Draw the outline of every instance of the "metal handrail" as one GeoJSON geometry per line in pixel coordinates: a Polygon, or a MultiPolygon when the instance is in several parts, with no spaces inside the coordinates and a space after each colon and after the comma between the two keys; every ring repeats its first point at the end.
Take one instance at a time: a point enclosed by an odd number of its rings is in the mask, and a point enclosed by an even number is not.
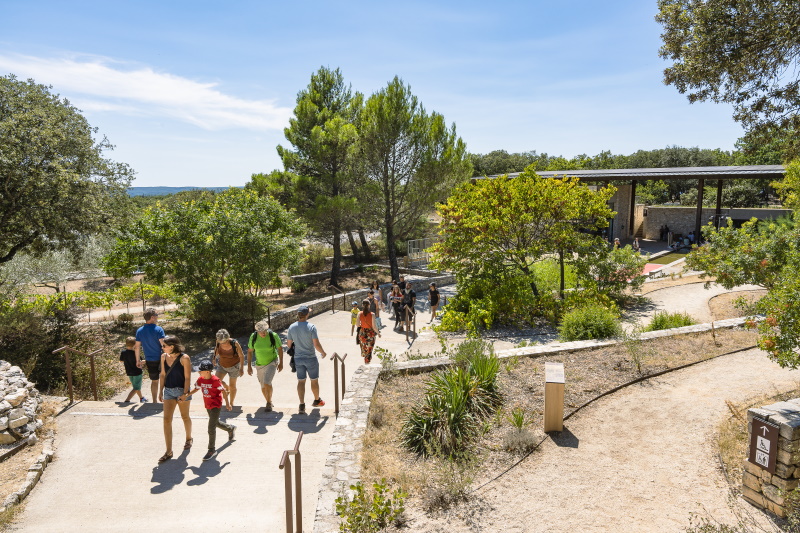
{"type": "MultiPolygon", "coordinates": [[[[343,310],[347,312],[346,297],[346,293],[341,289],[333,285],[328,285],[329,290],[334,291],[339,291],[342,296],[343,306],[343,310]]],[[[332,292],[332,313],[335,313],[335,298],[336,294],[332,292]]]]}
{"type": "Polygon", "coordinates": [[[73,404],[73,384],[71,364],[69,354],[72,353],[85,356],[90,358],[91,378],[91,384],[93,393],[94,401],[98,401],[98,396],[96,382],[96,376],[94,358],[98,352],[102,351],[102,349],[95,350],[95,351],[88,354],[67,346],[64,346],[53,351],[53,354],[64,352],[65,357],[70,404],[73,404]]]}
{"type": "Polygon", "coordinates": [[[343,357],[334,352],[332,358],[334,365],[334,377],[335,399],[335,414],[338,416],[340,409],[339,378],[339,364],[341,364],[341,398],[343,399],[346,391],[345,388],[345,360],[348,354],[344,354],[343,357]]]}
{"type": "Polygon", "coordinates": [[[300,533],[303,531],[302,522],[302,493],[301,470],[301,456],[299,448],[304,432],[300,430],[294,449],[284,451],[278,468],[285,471],[286,528],[286,532],[291,533],[296,532],[300,533]],[[290,456],[296,456],[295,471],[295,497],[296,501],[295,514],[296,529],[292,530],[292,478],[291,474],[292,466],[290,456]]]}
{"type": "Polygon", "coordinates": [[[413,320],[412,322],[409,318],[410,309],[408,305],[404,305],[405,317],[405,324],[406,341],[408,342],[410,330],[410,326],[413,322],[413,339],[416,339],[416,316],[417,314],[415,310],[412,314],[413,320]]]}

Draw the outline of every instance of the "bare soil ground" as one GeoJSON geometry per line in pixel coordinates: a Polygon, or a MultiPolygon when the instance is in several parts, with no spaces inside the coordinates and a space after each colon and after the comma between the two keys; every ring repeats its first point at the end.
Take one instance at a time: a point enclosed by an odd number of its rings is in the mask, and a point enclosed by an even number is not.
{"type": "MultiPolygon", "coordinates": [[[[566,375],[565,398],[565,415],[606,391],[640,377],[755,345],[756,333],[744,330],[722,330],[717,332],[715,340],[711,333],[696,334],[634,342],[606,348],[579,351],[547,357],[547,362],[564,362],[566,375]]],[[[436,495],[445,489],[440,485],[456,483],[440,473],[448,464],[432,459],[422,459],[402,449],[399,438],[405,414],[423,397],[428,374],[394,376],[379,382],[371,407],[370,426],[365,436],[362,460],[362,479],[369,481],[385,478],[398,483],[414,496],[414,504],[423,507],[432,505],[436,495]]],[[[477,486],[517,462],[523,456],[518,450],[508,450],[503,445],[513,428],[507,416],[516,406],[524,409],[530,422],[530,443],[539,442],[545,436],[541,430],[544,405],[544,358],[521,358],[503,361],[499,380],[504,398],[503,407],[494,418],[484,423],[483,436],[471,449],[476,461],[476,469],[469,473],[473,486],[477,486]]]]}

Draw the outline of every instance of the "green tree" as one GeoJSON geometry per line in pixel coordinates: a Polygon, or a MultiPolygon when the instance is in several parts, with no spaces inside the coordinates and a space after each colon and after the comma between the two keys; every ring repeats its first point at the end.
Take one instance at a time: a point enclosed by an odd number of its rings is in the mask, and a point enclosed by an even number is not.
{"type": "Polygon", "coordinates": [[[291,267],[298,264],[300,245],[305,229],[294,214],[284,209],[272,198],[260,197],[253,191],[232,188],[217,195],[190,200],[180,205],[157,205],[147,210],[141,220],[130,226],[105,260],[106,271],[117,277],[128,277],[135,270],[140,269],[159,284],[172,279],[176,294],[188,297],[196,315],[202,311],[215,309],[220,318],[229,313],[234,316],[232,307],[253,303],[279,274],[288,273],[291,267]]]}
{"type": "Polygon", "coordinates": [[[77,248],[86,236],[104,231],[120,212],[120,208],[127,200],[126,191],[133,173],[128,166],[105,158],[103,152],[113,148],[105,138],[98,142],[93,137],[97,132],[69,102],[50,92],[50,87],[37,84],[32,80],[24,82],[11,75],[0,78],[0,173],[4,184],[0,192],[0,263],[9,262],[20,250],[35,253],[67,247],[77,248]]]}
{"type": "Polygon", "coordinates": [[[439,207],[441,218],[441,241],[433,246],[433,268],[452,270],[459,280],[479,277],[488,270],[504,271],[509,275],[521,275],[528,279],[529,285],[536,297],[539,293],[533,273],[533,266],[548,254],[572,255],[572,251],[595,247],[599,238],[580,230],[596,230],[607,226],[613,213],[606,204],[616,190],[612,186],[594,192],[575,178],[541,178],[529,169],[514,179],[503,178],[481,180],[474,185],[466,184],[456,189],[447,202],[439,207]]]}
{"type": "Polygon", "coordinates": [[[785,218],[777,221],[759,221],[753,219],[737,229],[731,224],[718,230],[709,225],[704,229],[704,236],[709,240],[709,244],[693,251],[687,258],[687,265],[694,269],[703,270],[707,275],[715,277],[717,282],[726,288],[749,283],[764,286],[768,291],[767,295],[756,303],[756,311],[765,315],[765,319],[758,323],[760,347],[782,366],[796,368],[800,365],[800,315],[797,304],[800,294],[800,225],[796,219],[785,218]]]}
{"type": "Polygon", "coordinates": [[[795,0],[755,1],[739,0],[659,0],[656,20],[664,26],[660,56],[674,63],[664,71],[664,82],[673,85],[692,102],[703,101],[724,102],[734,105],[734,118],[756,136],[778,130],[788,134],[784,152],[787,159],[800,154],[800,81],[798,77],[797,62],[800,51],[800,10],[795,0]]]}
{"type": "Polygon", "coordinates": [[[468,178],[472,170],[464,142],[457,136],[454,124],[448,128],[442,115],[435,112],[428,113],[411,92],[411,88],[396,76],[386,87],[373,94],[367,101],[361,118],[360,139],[360,154],[363,160],[364,171],[373,188],[379,191],[382,219],[392,276],[395,280],[399,273],[396,246],[397,241],[407,238],[417,225],[420,218],[430,213],[438,201],[444,200],[454,187],[468,178]]]}
{"type": "MultiPolygon", "coordinates": [[[[340,71],[322,67],[312,77],[308,87],[298,93],[294,115],[284,133],[294,151],[278,145],[277,149],[287,171],[299,176],[298,180],[283,181],[294,186],[294,202],[298,210],[309,223],[314,233],[330,240],[334,252],[330,283],[337,286],[341,262],[341,237],[348,219],[358,206],[354,196],[356,187],[350,161],[358,135],[356,124],[363,104],[363,96],[359,93],[353,93],[349,85],[345,85],[343,76],[340,71]]],[[[273,176],[272,181],[280,178],[273,176]]]]}

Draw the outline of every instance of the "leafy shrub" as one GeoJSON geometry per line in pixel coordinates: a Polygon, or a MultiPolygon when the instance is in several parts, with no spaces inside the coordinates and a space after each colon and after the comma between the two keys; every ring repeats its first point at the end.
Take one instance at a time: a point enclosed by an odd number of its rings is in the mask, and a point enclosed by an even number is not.
{"type": "Polygon", "coordinates": [[[306,283],[298,281],[293,280],[290,285],[290,288],[293,293],[297,294],[301,293],[306,290],[308,286],[306,283]]]}
{"type": "Polygon", "coordinates": [[[508,420],[516,430],[521,430],[526,427],[530,423],[526,416],[524,409],[523,409],[517,405],[508,416],[508,420]]]}
{"type": "Polygon", "coordinates": [[[679,312],[657,311],[654,315],[649,325],[643,331],[655,331],[675,328],[693,325],[697,323],[690,315],[684,312],[679,312]]]}
{"type": "Polygon", "coordinates": [[[592,304],[572,310],[565,314],[559,327],[559,333],[562,340],[569,341],[608,338],[618,336],[621,332],[616,314],[608,309],[598,305],[592,304]]]}
{"type": "Polygon", "coordinates": [[[188,316],[194,326],[211,331],[215,331],[221,328],[227,329],[231,332],[249,330],[254,323],[266,314],[265,306],[253,295],[230,292],[223,293],[213,294],[204,293],[193,296],[188,302],[188,316]]]}
{"type": "Polygon", "coordinates": [[[402,518],[404,511],[404,502],[407,494],[398,488],[390,494],[384,478],[379,482],[373,483],[373,490],[369,494],[361,482],[349,487],[354,493],[351,501],[344,493],[335,500],[337,514],[342,518],[339,529],[340,532],[359,533],[370,533],[379,531],[402,518]]]}
{"type": "Polygon", "coordinates": [[[524,428],[512,428],[504,435],[503,448],[508,451],[513,453],[524,454],[529,452],[535,448],[537,444],[535,436],[528,429],[524,428]]]}
{"type": "Polygon", "coordinates": [[[116,317],[115,321],[115,325],[119,327],[131,327],[134,319],[134,315],[130,313],[121,313],[116,317]]]}
{"type": "MultiPolygon", "coordinates": [[[[69,346],[86,354],[101,349],[95,360],[95,367],[99,397],[104,400],[115,393],[115,378],[120,376],[120,365],[118,361],[118,351],[109,334],[100,328],[79,325],[76,321],[74,310],[68,306],[65,310],[58,300],[54,300],[44,308],[26,308],[22,302],[0,304],[0,358],[20,367],[29,379],[42,391],[63,394],[67,389],[65,357],[63,353],[53,354],[54,349],[69,346]]],[[[70,356],[73,375],[74,392],[77,398],[91,398],[90,362],[88,357],[70,356]]]]}
{"type": "Polygon", "coordinates": [[[474,341],[461,350],[473,353],[462,357],[464,364],[435,373],[428,382],[425,397],[422,403],[412,408],[402,429],[401,438],[407,448],[421,455],[439,454],[452,458],[463,450],[477,435],[480,428],[478,422],[491,416],[502,400],[497,381],[500,363],[496,356],[479,349],[481,341],[474,341]]]}
{"type": "Polygon", "coordinates": [[[332,255],[333,255],[333,249],[317,244],[311,244],[304,249],[300,265],[300,272],[305,274],[319,272],[323,271],[327,269],[327,264],[326,257],[332,255]]]}
{"type": "Polygon", "coordinates": [[[475,470],[477,462],[475,455],[463,450],[458,455],[447,459],[436,466],[434,472],[434,482],[427,486],[423,497],[423,501],[426,511],[430,512],[448,509],[454,504],[467,499],[475,470]]]}

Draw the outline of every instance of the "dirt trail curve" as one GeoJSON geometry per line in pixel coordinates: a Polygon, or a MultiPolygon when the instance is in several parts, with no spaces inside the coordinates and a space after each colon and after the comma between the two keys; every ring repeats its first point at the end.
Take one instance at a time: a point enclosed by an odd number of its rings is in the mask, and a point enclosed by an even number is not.
{"type": "MultiPolygon", "coordinates": [[[[616,532],[681,531],[689,524],[690,513],[707,511],[718,520],[731,522],[732,516],[726,504],[727,486],[717,460],[713,438],[717,425],[728,412],[725,400],[737,402],[779,388],[786,388],[800,380],[800,371],[782,370],[757,349],[717,359],[635,385],[599,401],[569,420],[559,438],[545,441],[542,448],[505,476],[479,492],[487,507],[476,521],[480,531],[512,533],[550,531],[612,531],[616,532]]],[[[444,531],[442,524],[415,522],[411,527],[416,531],[444,531]]],[[[450,533],[477,530],[451,520],[445,529],[450,533]]]]}

